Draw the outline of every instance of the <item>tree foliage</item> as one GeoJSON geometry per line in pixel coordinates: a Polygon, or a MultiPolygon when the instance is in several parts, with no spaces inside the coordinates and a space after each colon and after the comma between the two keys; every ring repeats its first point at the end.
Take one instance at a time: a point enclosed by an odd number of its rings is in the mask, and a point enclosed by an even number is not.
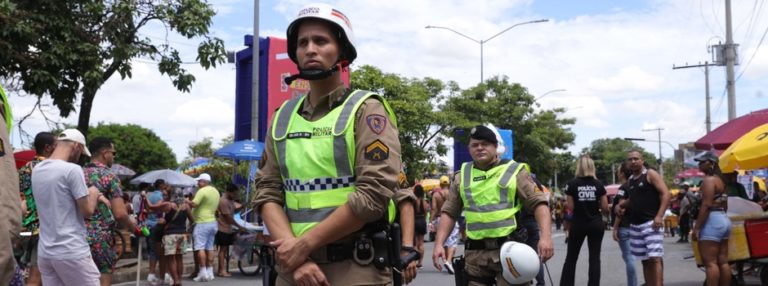
{"type": "Polygon", "coordinates": [[[204,172],[210,174],[213,180],[213,185],[220,191],[224,191],[228,183],[232,182],[233,174],[236,173],[243,178],[248,178],[249,162],[234,162],[229,159],[221,158],[214,156],[214,152],[218,149],[233,142],[234,135],[230,135],[221,140],[218,146],[214,146],[213,137],[206,137],[199,141],[190,143],[187,152],[187,157],[180,163],[180,169],[185,170],[192,164],[195,159],[202,158],[208,159],[208,164],[196,172],[189,175],[196,176],[204,172]]]}
{"type": "Polygon", "coordinates": [[[151,130],[145,128],[138,125],[132,124],[99,123],[97,126],[91,128],[89,139],[102,136],[112,139],[115,143],[115,147],[118,153],[115,162],[130,168],[140,174],[150,171],[160,169],[174,169],[177,165],[175,155],[169,146],[151,130]]]}
{"type": "Polygon", "coordinates": [[[581,153],[589,153],[595,164],[596,172],[599,180],[606,184],[613,182],[612,174],[612,169],[618,166],[626,160],[628,151],[633,150],[637,150],[642,152],[644,160],[650,167],[657,168],[656,158],[654,154],[645,151],[644,149],[633,142],[617,138],[606,138],[592,141],[589,147],[583,149],[581,153]]]}
{"type": "Polygon", "coordinates": [[[366,65],[354,70],[351,76],[351,84],[353,88],[375,91],[385,97],[396,114],[402,151],[402,156],[407,177],[411,180],[423,178],[425,173],[447,171],[439,163],[439,157],[446,155],[448,149],[441,134],[446,134],[462,117],[440,109],[440,102],[444,101],[445,97],[458,91],[458,86],[451,82],[447,84],[437,79],[429,78],[419,79],[402,77],[396,74],[382,72],[378,68],[366,65]]]}
{"type": "Polygon", "coordinates": [[[455,127],[468,128],[478,124],[492,123],[498,128],[513,130],[514,138],[512,143],[515,161],[528,163],[533,171],[543,183],[551,179],[554,173],[556,156],[553,150],[558,149],[564,149],[574,142],[575,134],[571,131],[569,126],[575,124],[575,118],[563,118],[564,109],[540,110],[535,109],[535,98],[520,83],[511,83],[507,77],[496,76],[478,85],[463,91],[457,96],[448,98],[444,109],[454,115],[464,115],[455,127]]]}
{"type": "Polygon", "coordinates": [[[169,77],[176,88],[187,93],[196,78],[182,67],[183,61],[178,50],[172,47],[167,40],[154,41],[140,33],[141,29],[149,25],[165,26],[165,33],[173,32],[189,39],[200,39],[197,60],[202,67],[208,68],[224,62],[225,52],[222,40],[210,36],[208,30],[215,12],[205,0],[152,1],[148,0],[124,1],[70,0],[48,0],[30,1],[13,0],[0,2],[0,60],[0,77],[19,79],[22,83],[21,90],[39,97],[50,96],[63,118],[76,111],[76,99],[80,99],[78,129],[87,135],[93,101],[100,87],[117,72],[124,79],[132,76],[132,61],[138,57],[158,62],[158,70],[169,77]]]}

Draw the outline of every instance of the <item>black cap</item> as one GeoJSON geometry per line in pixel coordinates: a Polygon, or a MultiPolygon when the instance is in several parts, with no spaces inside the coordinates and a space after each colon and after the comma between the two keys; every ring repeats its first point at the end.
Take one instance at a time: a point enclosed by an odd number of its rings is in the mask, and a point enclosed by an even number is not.
{"type": "Polygon", "coordinates": [[[478,126],[473,127],[470,132],[470,138],[478,140],[484,140],[490,142],[494,144],[498,144],[498,140],[494,132],[489,128],[485,126],[481,125],[476,125],[478,126]]]}
{"type": "Polygon", "coordinates": [[[694,157],[694,160],[697,161],[701,162],[702,161],[710,161],[714,163],[718,163],[719,162],[719,158],[713,153],[709,151],[702,153],[694,157]]]}

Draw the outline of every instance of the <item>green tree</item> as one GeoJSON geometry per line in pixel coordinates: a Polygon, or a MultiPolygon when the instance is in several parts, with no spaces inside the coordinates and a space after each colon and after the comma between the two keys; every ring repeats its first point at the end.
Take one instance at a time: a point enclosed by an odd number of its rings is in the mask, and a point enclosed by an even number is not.
{"type": "Polygon", "coordinates": [[[235,162],[229,159],[221,158],[214,156],[214,152],[218,149],[233,142],[234,135],[230,135],[222,139],[219,146],[213,146],[213,137],[206,137],[197,142],[190,143],[187,152],[187,156],[180,165],[180,169],[185,170],[192,164],[195,159],[201,158],[205,158],[209,160],[207,165],[198,172],[189,174],[195,176],[204,172],[210,174],[213,180],[213,185],[220,191],[224,191],[228,183],[232,182],[232,177],[235,172],[240,176],[247,178],[249,169],[249,162],[235,162]]]}
{"type": "MultiPolygon", "coordinates": [[[[525,87],[517,83],[510,83],[507,77],[497,76],[487,80],[483,83],[463,91],[459,95],[449,98],[444,109],[454,115],[462,114],[464,118],[456,124],[457,127],[468,128],[478,124],[492,123],[498,128],[513,130],[514,138],[512,145],[516,161],[529,163],[532,170],[542,182],[546,182],[552,178],[554,170],[552,163],[555,157],[554,149],[564,149],[574,142],[575,134],[571,131],[569,126],[575,124],[575,119],[562,117],[565,109],[538,110],[534,108],[535,100],[525,87]]],[[[467,140],[465,137],[459,140],[467,140]]]]}
{"type": "Polygon", "coordinates": [[[670,188],[674,188],[674,180],[677,173],[683,170],[683,163],[675,158],[665,158],[663,163],[664,173],[664,178],[665,182],[670,188]]]}
{"type": "Polygon", "coordinates": [[[151,130],[145,128],[138,125],[132,124],[100,123],[96,126],[91,128],[89,139],[102,136],[112,139],[115,143],[115,147],[118,153],[116,162],[130,168],[140,174],[153,170],[169,168],[174,169],[177,165],[175,155],[169,146],[151,130]]]}
{"type": "Polygon", "coordinates": [[[201,140],[197,142],[190,143],[188,147],[187,154],[187,159],[192,160],[199,157],[212,158],[215,151],[212,141],[214,139],[211,137],[206,137],[201,140]]]}
{"type": "Polygon", "coordinates": [[[190,39],[200,39],[197,51],[199,64],[207,69],[225,61],[225,51],[222,40],[209,36],[209,28],[215,12],[205,0],[161,1],[140,0],[136,1],[49,0],[30,1],[12,0],[0,2],[0,60],[0,77],[21,80],[23,91],[38,97],[50,96],[62,117],[68,117],[76,108],[75,100],[80,99],[80,108],[77,128],[87,135],[94,98],[102,85],[117,72],[124,79],[132,76],[132,63],[134,59],[141,58],[158,61],[158,70],[169,77],[176,89],[188,93],[195,77],[182,67],[183,61],[178,50],[172,47],[167,40],[154,41],[138,32],[149,25],[165,26],[166,33],[175,33],[190,39]]]}
{"type": "MultiPolygon", "coordinates": [[[[614,182],[613,176],[616,167],[626,160],[627,152],[631,150],[637,150],[642,152],[644,160],[650,167],[657,168],[656,158],[654,154],[647,152],[641,147],[633,142],[617,138],[606,138],[592,141],[589,147],[583,149],[581,153],[589,153],[591,157],[595,162],[596,172],[599,180],[606,184],[614,182]]],[[[615,182],[618,182],[617,177],[615,182]]]]}
{"type": "Polygon", "coordinates": [[[365,65],[353,71],[351,77],[351,86],[356,89],[361,89],[374,91],[385,97],[397,116],[397,121],[402,152],[402,160],[405,165],[406,174],[410,181],[422,178],[426,174],[444,171],[445,167],[440,167],[439,156],[445,156],[449,148],[444,143],[444,135],[457,123],[463,122],[463,117],[460,113],[441,110],[441,104],[447,96],[458,92],[458,87],[454,82],[444,83],[437,79],[429,78],[419,79],[402,77],[396,74],[382,72],[376,67],[365,65]]]}
{"type": "MultiPolygon", "coordinates": [[[[562,188],[568,180],[574,179],[575,175],[575,167],[576,157],[569,152],[565,153],[555,153],[552,162],[553,174],[550,179],[552,183],[553,187],[550,191],[562,193],[562,188]],[[555,175],[557,179],[555,182],[555,175]]],[[[550,180],[542,182],[542,183],[546,183],[550,180]]]]}

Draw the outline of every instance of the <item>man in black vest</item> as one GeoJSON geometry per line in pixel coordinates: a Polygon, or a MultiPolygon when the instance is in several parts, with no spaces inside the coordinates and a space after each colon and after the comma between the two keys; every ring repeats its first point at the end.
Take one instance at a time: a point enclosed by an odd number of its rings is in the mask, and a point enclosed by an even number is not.
{"type": "Polygon", "coordinates": [[[671,197],[661,175],[654,170],[645,167],[642,153],[636,150],[632,150],[627,153],[627,164],[632,174],[628,180],[628,194],[627,199],[621,205],[622,210],[628,207],[633,210],[629,213],[631,249],[633,255],[642,261],[645,283],[649,286],[658,286],[663,285],[663,263],[662,258],[664,254],[663,247],[664,232],[663,227],[663,216],[671,197]]]}

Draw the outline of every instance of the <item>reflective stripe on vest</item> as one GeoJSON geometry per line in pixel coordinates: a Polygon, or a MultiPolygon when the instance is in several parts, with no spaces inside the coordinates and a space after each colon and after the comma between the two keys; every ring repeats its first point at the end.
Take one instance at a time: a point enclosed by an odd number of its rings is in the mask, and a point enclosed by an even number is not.
{"type": "Polygon", "coordinates": [[[477,239],[502,237],[507,235],[516,229],[515,213],[520,209],[520,205],[516,203],[515,197],[516,191],[516,180],[512,180],[522,168],[527,168],[526,164],[513,162],[497,166],[485,172],[477,170],[483,176],[473,176],[472,162],[462,165],[461,171],[460,194],[464,204],[465,215],[467,220],[467,234],[470,239],[477,239]],[[484,178],[476,182],[475,178],[484,178]]]}
{"type": "MultiPolygon", "coordinates": [[[[361,104],[370,97],[377,97],[383,104],[394,123],[395,118],[387,103],[380,96],[368,91],[357,90],[348,97],[340,108],[335,108],[318,120],[309,121],[300,116],[298,112],[306,95],[287,101],[278,111],[272,127],[272,137],[286,197],[286,211],[294,235],[298,237],[304,234],[330,215],[338,207],[347,202],[348,195],[355,191],[355,181],[354,166],[355,158],[354,123],[350,119],[354,117],[361,104]]],[[[390,207],[394,209],[394,204],[390,202],[390,207]]]]}

